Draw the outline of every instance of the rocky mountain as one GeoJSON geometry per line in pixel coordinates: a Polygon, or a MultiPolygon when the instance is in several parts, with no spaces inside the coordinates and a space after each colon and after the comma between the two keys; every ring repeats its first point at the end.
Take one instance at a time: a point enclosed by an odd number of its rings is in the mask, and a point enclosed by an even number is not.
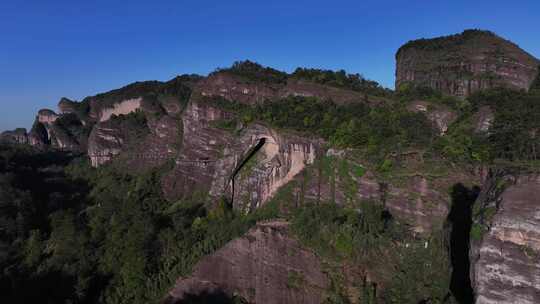
{"type": "MultiPolygon", "coordinates": [[[[6,181],[19,166],[24,174],[35,171],[53,181],[80,186],[86,192],[61,194],[40,189],[36,193],[51,210],[40,233],[30,231],[18,243],[28,271],[42,260],[41,270],[56,264],[72,265],[70,280],[77,280],[76,296],[99,297],[108,303],[159,300],[166,304],[205,301],[256,303],[476,303],[534,303],[540,300],[538,278],[539,227],[537,205],[540,114],[538,60],[507,41],[489,32],[470,30],[454,36],[411,41],[400,48],[396,56],[396,92],[385,89],[355,73],[300,68],[289,74],[245,60],[206,76],[184,75],[165,82],[153,81],[139,82],[78,101],[61,98],[57,112],[47,109],[40,110],[30,131],[18,129],[0,134],[0,143],[31,148],[42,157],[79,157],[71,163],[29,170],[19,164],[27,161],[5,153],[6,181]],[[85,255],[62,259],[76,241],[85,255]],[[103,273],[103,277],[79,277],[80,273],[103,273]],[[125,262],[116,263],[124,252],[132,252],[125,262]],[[59,246],[68,238],[70,245],[59,246]],[[42,253],[30,256],[34,249],[42,253]]],[[[4,222],[15,223],[29,210],[23,209],[4,222]]]]}
{"type": "Polygon", "coordinates": [[[421,39],[408,42],[399,49],[396,55],[396,89],[408,84],[430,87],[452,96],[465,97],[480,90],[503,86],[518,89],[528,90],[538,73],[539,60],[526,52],[513,43],[498,36],[492,32],[476,30],[467,30],[460,34],[430,39],[421,39]]]}

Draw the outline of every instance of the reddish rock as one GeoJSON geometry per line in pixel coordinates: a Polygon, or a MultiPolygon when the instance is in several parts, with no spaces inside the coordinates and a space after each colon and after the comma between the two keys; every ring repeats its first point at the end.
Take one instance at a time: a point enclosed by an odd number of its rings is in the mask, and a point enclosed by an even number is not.
{"type": "Polygon", "coordinates": [[[205,97],[218,96],[227,100],[240,102],[246,104],[254,104],[274,101],[291,96],[316,97],[323,100],[331,100],[338,104],[343,104],[359,102],[372,103],[382,102],[380,98],[369,99],[366,94],[351,90],[313,83],[309,81],[290,78],[285,83],[271,83],[251,81],[228,72],[216,72],[199,82],[196,87],[195,92],[205,97]]]}
{"type": "Polygon", "coordinates": [[[514,303],[527,304],[540,303],[540,175],[536,174],[492,176],[483,187],[481,194],[474,209],[478,210],[472,232],[470,256],[471,260],[471,276],[477,304],[514,303]]]}
{"type": "Polygon", "coordinates": [[[193,273],[190,277],[179,279],[167,298],[164,302],[168,304],[179,303],[188,295],[196,295],[206,292],[211,294],[217,291],[221,291],[230,296],[239,295],[250,303],[280,304],[285,303],[304,303],[308,304],[322,303],[329,283],[327,278],[321,269],[321,262],[311,251],[302,247],[300,243],[289,235],[287,222],[277,220],[260,223],[242,237],[232,241],[213,254],[205,257],[195,266],[193,273]]]}
{"type": "Polygon", "coordinates": [[[396,89],[409,82],[415,85],[426,86],[438,90],[445,94],[461,97],[465,97],[477,91],[494,87],[505,87],[528,90],[538,74],[539,61],[516,45],[490,32],[474,30],[468,30],[460,34],[432,39],[422,39],[409,42],[400,48],[396,55],[397,66],[396,71],[396,89]]]}
{"type": "Polygon", "coordinates": [[[276,131],[261,124],[252,124],[240,130],[227,130],[217,127],[217,123],[223,120],[232,119],[233,115],[202,101],[192,101],[182,115],[183,131],[182,148],[176,161],[176,167],[163,180],[163,188],[166,195],[170,200],[174,200],[187,197],[197,192],[209,193],[211,197],[217,198],[223,196],[234,199],[235,208],[248,211],[258,207],[270,199],[280,187],[290,181],[308,165],[313,163],[320,148],[321,141],[276,131]],[[233,196],[231,178],[235,170],[247,157],[246,153],[262,139],[266,140],[260,150],[255,153],[248,168],[241,169],[235,181],[236,185],[233,196]]]}

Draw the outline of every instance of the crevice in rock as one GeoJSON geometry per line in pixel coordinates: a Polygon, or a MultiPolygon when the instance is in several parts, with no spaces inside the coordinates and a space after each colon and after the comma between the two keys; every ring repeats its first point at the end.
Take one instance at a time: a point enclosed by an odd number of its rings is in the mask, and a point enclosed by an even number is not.
{"type": "Polygon", "coordinates": [[[238,164],[231,175],[229,181],[230,179],[231,187],[232,187],[231,194],[230,207],[234,206],[235,183],[236,176],[245,165],[264,145],[266,141],[266,138],[262,137],[264,138],[260,138],[256,145],[253,146],[244,154],[245,156],[238,164]]]}
{"type": "Polygon", "coordinates": [[[451,210],[447,219],[450,229],[450,256],[452,268],[450,291],[459,304],[472,304],[474,300],[474,296],[469,273],[470,267],[469,255],[470,237],[470,232],[472,225],[472,208],[477,198],[480,191],[480,187],[473,187],[470,189],[460,183],[453,186],[451,193],[452,201],[451,210]]]}

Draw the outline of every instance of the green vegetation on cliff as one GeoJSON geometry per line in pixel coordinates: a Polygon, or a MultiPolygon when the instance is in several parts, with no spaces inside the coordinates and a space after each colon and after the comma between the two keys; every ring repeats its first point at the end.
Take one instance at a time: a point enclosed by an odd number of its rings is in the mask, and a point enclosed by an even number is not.
{"type": "Polygon", "coordinates": [[[371,95],[388,97],[392,95],[392,91],[384,88],[378,83],[374,81],[366,79],[359,74],[348,74],[343,70],[336,71],[305,68],[297,68],[291,75],[292,78],[308,80],[316,83],[363,92],[371,95]]]}
{"type": "Polygon", "coordinates": [[[316,135],[328,140],[334,145],[341,148],[355,148],[366,151],[370,156],[377,158],[409,148],[427,146],[434,138],[436,133],[431,124],[423,114],[410,112],[402,105],[384,105],[372,108],[360,103],[340,106],[330,101],[323,101],[316,98],[296,97],[288,97],[278,102],[251,106],[216,98],[208,101],[221,108],[234,113],[244,123],[260,121],[279,129],[290,129],[301,132],[309,136],[316,135]]]}
{"type": "Polygon", "coordinates": [[[456,159],[475,161],[492,162],[496,160],[501,160],[518,162],[525,161],[535,161],[539,160],[540,139],[536,132],[540,127],[540,95],[538,91],[531,90],[529,93],[516,91],[508,89],[493,89],[473,94],[469,99],[472,108],[466,113],[452,126],[447,135],[438,141],[443,147],[443,152],[456,159]],[[482,106],[487,106],[494,111],[494,118],[487,132],[475,132],[472,119],[472,115],[482,106]]]}
{"type": "Polygon", "coordinates": [[[224,68],[216,70],[216,72],[228,72],[236,75],[242,77],[247,80],[256,82],[271,83],[281,84],[286,83],[288,77],[287,73],[276,70],[272,68],[266,67],[254,62],[247,60],[243,61],[239,61],[235,62],[232,66],[228,68],[224,68]]]}
{"type": "Polygon", "coordinates": [[[463,46],[463,45],[476,38],[480,37],[500,39],[497,35],[490,31],[481,30],[477,29],[470,29],[462,32],[463,33],[446,36],[436,38],[426,39],[425,38],[416,40],[410,41],[403,45],[398,51],[398,53],[403,50],[411,48],[422,50],[430,51],[439,50],[444,50],[450,48],[463,46]]]}

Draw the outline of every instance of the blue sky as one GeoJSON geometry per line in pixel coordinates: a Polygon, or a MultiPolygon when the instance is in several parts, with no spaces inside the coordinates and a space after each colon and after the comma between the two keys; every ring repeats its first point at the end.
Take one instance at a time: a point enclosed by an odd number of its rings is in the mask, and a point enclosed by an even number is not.
{"type": "Polygon", "coordinates": [[[188,1],[117,1],[111,0],[73,1],[19,1],[1,0],[0,5],[0,130],[31,126],[36,111],[41,108],[55,108],[61,96],[79,100],[86,96],[116,88],[138,80],[166,80],[183,73],[205,74],[219,67],[228,66],[236,60],[249,59],[286,71],[291,71],[298,66],[337,69],[343,68],[349,72],[359,73],[388,87],[394,87],[394,53],[400,45],[412,39],[452,34],[467,28],[489,29],[515,42],[536,57],[540,57],[540,30],[539,26],[540,1],[536,0],[510,2],[497,0],[485,1],[434,1],[430,0],[368,1],[291,1],[210,1],[206,0],[188,1]]]}

